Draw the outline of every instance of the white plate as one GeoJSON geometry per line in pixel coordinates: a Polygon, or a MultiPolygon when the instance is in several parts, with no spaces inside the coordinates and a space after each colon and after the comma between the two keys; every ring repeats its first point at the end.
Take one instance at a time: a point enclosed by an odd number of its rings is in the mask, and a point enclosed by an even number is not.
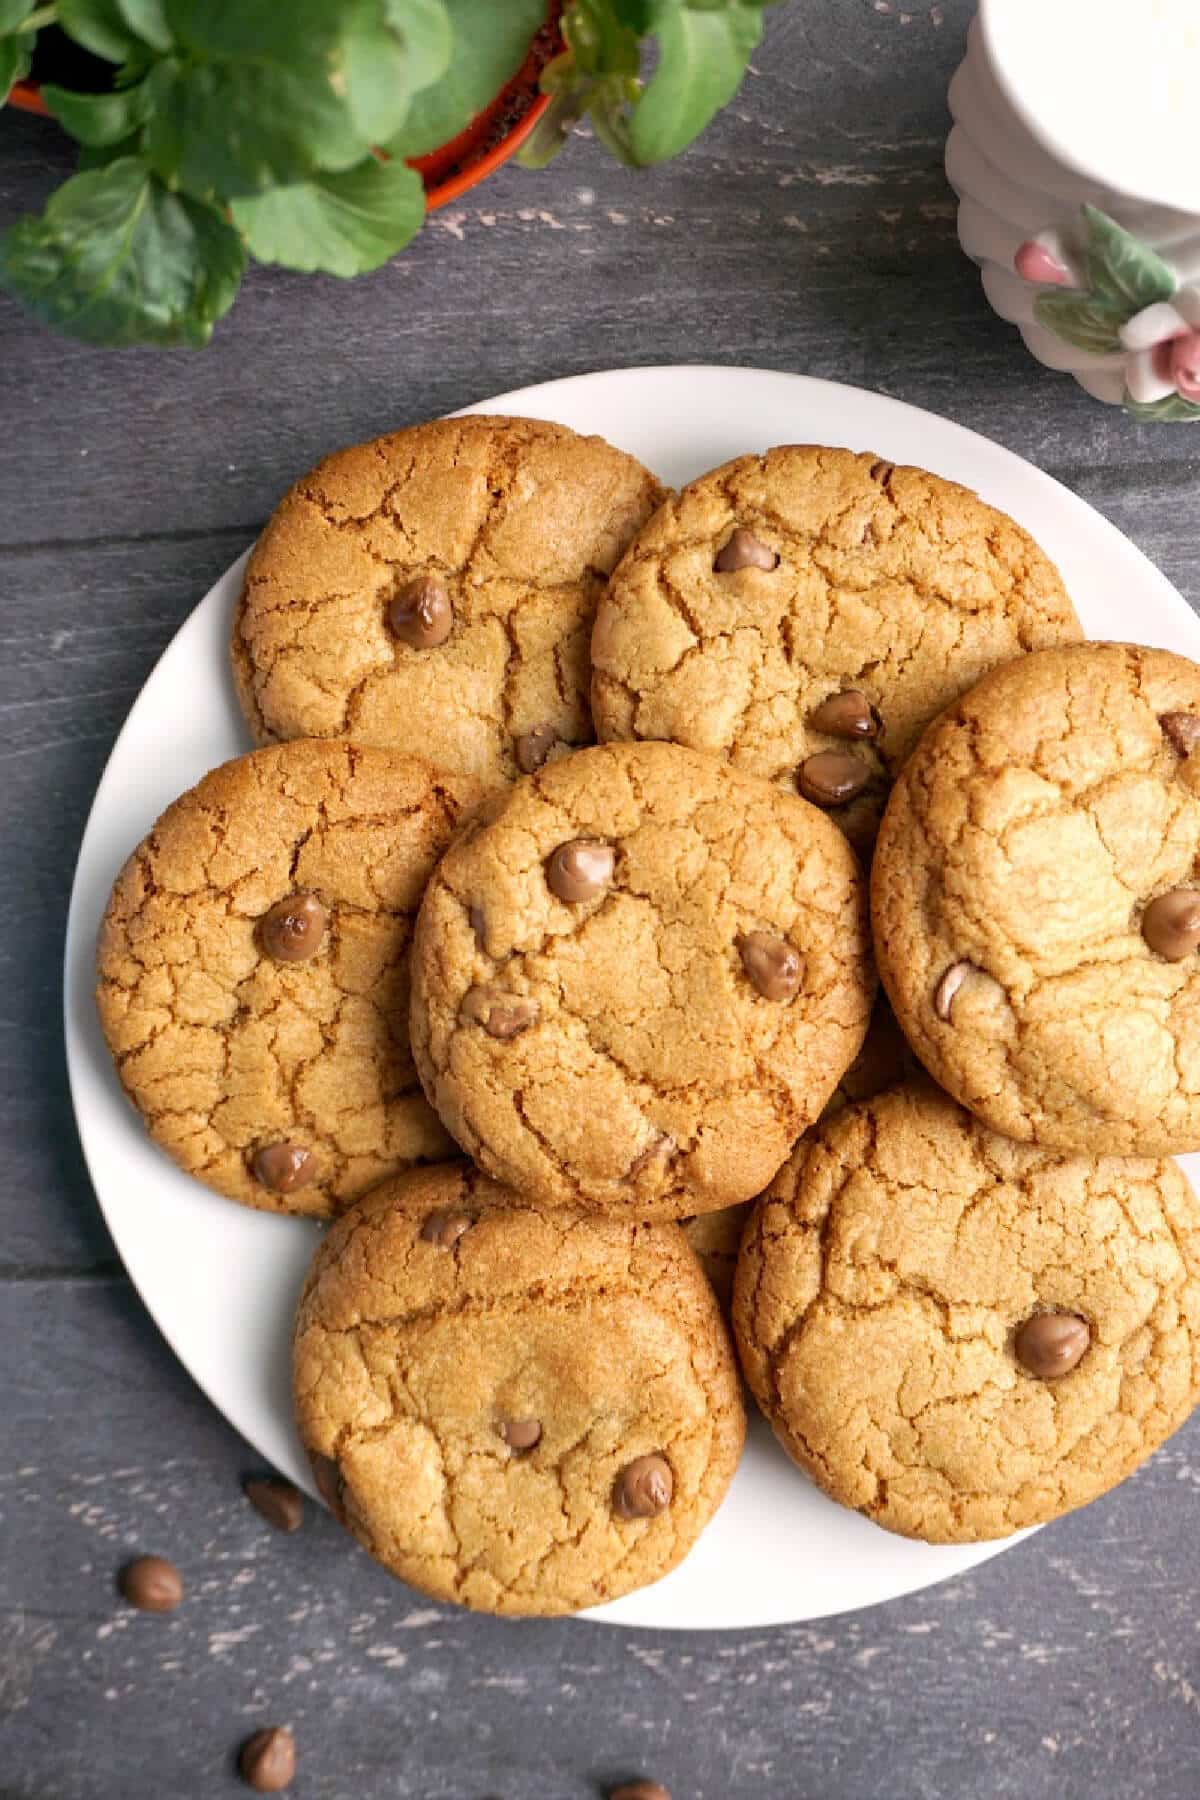
{"type": "MultiPolygon", "coordinates": [[[[121,1093],[99,1032],[92,999],[94,941],[110,885],[124,859],[168,803],[216,764],[250,747],[231,687],[226,646],[244,558],[231,568],[180,629],[141,692],[115,745],[92,808],[77,867],[67,936],[65,1011],[69,1071],[81,1138],[100,1204],[130,1275],[167,1340],[209,1397],[264,1457],[311,1492],[310,1478],[292,1426],[288,1372],[291,1313],[318,1228],[245,1210],[204,1191],[150,1144],[121,1093]]],[[[967,484],[1025,525],[1060,565],[1089,636],[1137,639],[1200,658],[1200,625],[1181,596],[1116,529],[1064,488],[1002,448],[947,421],[869,392],[769,371],[698,366],[605,371],[506,394],[475,409],[533,415],[602,434],[676,485],[735,455],[789,441],[843,445],[922,465],[967,484]]],[[[687,1562],[658,1584],[598,1610],[594,1615],[628,1625],[686,1628],[762,1627],[843,1612],[919,1589],[996,1555],[1005,1545],[935,1548],[905,1541],[830,1503],[798,1475],[758,1420],[729,1498],[687,1562]]]]}

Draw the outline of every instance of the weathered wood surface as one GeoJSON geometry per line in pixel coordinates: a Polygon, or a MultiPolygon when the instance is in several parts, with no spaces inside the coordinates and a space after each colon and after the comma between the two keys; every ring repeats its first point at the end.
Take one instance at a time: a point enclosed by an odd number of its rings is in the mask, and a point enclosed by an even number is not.
{"type": "MultiPolygon", "coordinates": [[[[0,594],[0,804],[5,846],[0,1033],[0,1328],[8,1378],[0,1442],[0,1800],[196,1800],[236,1790],[228,1752],[257,1722],[290,1720],[301,1744],[297,1796],[453,1800],[582,1800],[638,1770],[667,1781],[678,1799],[941,1800],[1193,1799],[1200,1788],[1197,1511],[1200,1420],[1119,1493],[967,1578],[896,1605],[814,1626],[725,1636],[632,1635],[593,1625],[515,1625],[451,1616],[379,1577],[323,1517],[288,1540],[267,1533],[239,1496],[238,1476],[253,1460],[170,1357],[118,1270],[72,1131],[58,1024],[61,943],[72,864],[92,793],[119,723],[163,645],[300,467],[331,446],[531,381],[597,367],[685,360],[753,363],[862,383],[946,413],[1025,454],[1099,506],[1164,568],[1194,604],[1200,599],[1200,433],[1132,426],[1036,368],[988,309],[953,236],[954,204],[941,171],[946,82],[963,46],[968,0],[790,0],[738,102],[687,158],[647,176],[615,169],[585,140],[540,178],[509,170],[444,214],[395,265],[353,286],[258,272],[206,354],[101,354],[50,338],[0,301],[0,594]],[[133,1616],[113,1600],[114,1567],[135,1548],[177,1556],[190,1582],[188,1604],[170,1620],[133,1616]]],[[[68,165],[53,126],[0,116],[0,220],[34,204],[68,165]]]]}

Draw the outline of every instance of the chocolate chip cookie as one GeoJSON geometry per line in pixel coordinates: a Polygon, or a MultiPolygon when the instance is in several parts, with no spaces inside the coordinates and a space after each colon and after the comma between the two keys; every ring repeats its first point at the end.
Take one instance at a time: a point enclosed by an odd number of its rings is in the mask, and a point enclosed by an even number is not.
{"type": "Polygon", "coordinates": [[[436,1598],[500,1614],[562,1614],[600,1603],[656,1580],[683,1559],[723,1498],[741,1452],[745,1424],[732,1348],[702,1273],[678,1229],[533,1207],[461,1164],[411,1172],[373,1192],[336,1223],[319,1249],[300,1302],[293,1347],[297,1421],[321,1490],[343,1524],[391,1573],[436,1598]]]}
{"type": "Polygon", "coordinates": [[[990,674],[931,728],[896,785],[881,832],[873,873],[874,928],[882,976],[901,1024],[923,1062],[943,1086],[996,1130],[1054,1147],[1126,1154],[1160,1154],[1200,1148],[1200,755],[1200,667],[1166,651],[1088,643],[1045,651],[990,674]]]}
{"type": "Polygon", "coordinates": [[[968,490],[924,471],[837,449],[789,446],[736,459],[687,486],[648,522],[618,566],[598,611],[593,641],[593,710],[600,739],[662,738],[723,755],[741,770],[781,782],[825,809],[860,847],[872,839],[888,787],[928,721],[989,668],[1032,648],[1078,638],[1079,626],[1058,572],[1026,532],[968,490]]]}
{"type": "Polygon", "coordinates": [[[216,769],[168,809],[119,875],[99,935],[97,997],[101,1023],[123,1085],[154,1139],[188,1172],[234,1201],[276,1212],[328,1215],[390,1173],[449,1153],[449,1140],[420,1092],[407,1037],[408,963],[414,916],[432,867],[480,790],[468,777],[448,775],[402,753],[339,743],[297,742],[254,752],[216,769]]]}
{"type": "Polygon", "coordinates": [[[854,1106],[819,1127],[801,1144],[762,1201],[747,1231],[737,1272],[733,1319],[746,1378],[787,1450],[824,1490],[891,1530],[936,1543],[997,1538],[1086,1504],[1127,1476],[1185,1419],[1200,1394],[1200,1208],[1177,1164],[1168,1161],[1067,1156],[1022,1145],[993,1133],[924,1082],[854,1106]]]}
{"type": "Polygon", "coordinates": [[[758,1194],[827,1099],[862,1043],[874,981],[864,932],[863,883],[847,841],[816,807],[696,751],[659,743],[601,745],[553,764],[503,794],[444,858],[423,902],[414,944],[413,1049],[426,1093],[453,1135],[490,1174],[547,1203],[588,1205],[646,1217],[679,1217],[732,1205],[758,1194]]]}
{"type": "Polygon", "coordinates": [[[245,714],[258,740],[351,735],[356,742],[397,746],[491,783],[510,780],[574,745],[591,742],[589,639],[596,604],[609,573],[635,532],[664,496],[658,482],[638,462],[596,437],[584,438],[557,424],[495,416],[435,421],[332,454],[293,487],[268,523],[251,557],[233,631],[233,670],[245,714]]]}

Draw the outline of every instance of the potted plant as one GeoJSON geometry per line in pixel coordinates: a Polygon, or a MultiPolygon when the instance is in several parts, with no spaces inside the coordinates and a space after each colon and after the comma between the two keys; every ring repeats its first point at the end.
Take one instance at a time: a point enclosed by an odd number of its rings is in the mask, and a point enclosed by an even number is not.
{"type": "Polygon", "coordinates": [[[525,143],[524,161],[537,168],[550,160],[585,113],[612,152],[631,164],[655,163],[682,150],[735,93],[762,28],[763,0],[511,0],[52,0],[0,0],[0,99],[15,87],[18,103],[51,113],[81,146],[79,172],[57,189],[40,217],[21,218],[0,237],[0,283],[46,322],[87,342],[203,345],[232,302],[249,260],[348,277],[379,267],[412,239],[428,207],[456,197],[525,143]],[[652,37],[659,53],[649,82],[639,79],[643,48],[652,37]],[[65,80],[53,75],[70,58],[65,80]]]}

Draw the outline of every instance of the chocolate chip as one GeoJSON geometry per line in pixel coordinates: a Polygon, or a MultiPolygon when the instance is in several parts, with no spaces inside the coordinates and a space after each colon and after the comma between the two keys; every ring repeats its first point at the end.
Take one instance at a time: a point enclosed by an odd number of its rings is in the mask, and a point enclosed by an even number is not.
{"type": "Polygon", "coordinates": [[[303,1499],[301,1493],[291,1481],[279,1476],[250,1477],[242,1484],[245,1496],[264,1519],[276,1530],[290,1533],[298,1530],[303,1520],[303,1499]]]}
{"type": "Polygon", "coordinates": [[[669,1791],[656,1781],[638,1780],[630,1783],[625,1783],[609,1792],[608,1800],[672,1800],[669,1791]]]}
{"type": "Polygon", "coordinates": [[[263,949],[274,959],[288,962],[305,960],[313,956],[319,947],[328,923],[328,912],[316,896],[309,892],[302,892],[289,897],[272,906],[259,922],[259,936],[263,949]]]}
{"type": "Polygon", "coordinates": [[[796,948],[780,935],[755,930],[739,939],[738,947],[746,975],[759,994],[769,1001],[786,1002],[794,998],[800,988],[802,977],[802,960],[796,948]]]}
{"type": "Polygon", "coordinates": [[[1159,721],[1165,736],[1180,756],[1187,757],[1200,739],[1200,715],[1186,712],[1173,712],[1160,715],[1159,721]]]}
{"type": "Polygon", "coordinates": [[[468,909],[468,922],[475,939],[478,948],[483,949],[485,945],[486,931],[486,917],[483,907],[477,903],[473,903],[468,909]]]}
{"type": "Polygon", "coordinates": [[[815,708],[808,723],[816,730],[843,739],[867,739],[877,737],[881,729],[881,720],[865,695],[859,690],[852,689],[831,695],[815,708]]]}
{"type": "Polygon", "coordinates": [[[260,1184],[280,1194],[288,1194],[312,1184],[317,1178],[318,1168],[316,1159],[310,1151],[301,1145],[288,1142],[279,1142],[263,1147],[254,1154],[251,1165],[253,1175],[260,1184]]]}
{"type": "Polygon", "coordinates": [[[1078,1364],[1089,1347],[1091,1339],[1090,1325],[1082,1318],[1070,1313],[1047,1312],[1033,1315],[1017,1329],[1014,1340],[1014,1349],[1017,1359],[1030,1374],[1041,1379],[1055,1379],[1067,1374],[1078,1364]]]}
{"type": "Polygon", "coordinates": [[[425,1220],[420,1231],[421,1240],[440,1248],[450,1249],[471,1227],[474,1221],[467,1213],[454,1209],[443,1209],[432,1212],[425,1220]]]}
{"type": "Polygon", "coordinates": [[[895,470],[895,465],[885,460],[880,459],[874,462],[868,472],[871,479],[886,488],[895,470]]]}
{"type": "Polygon", "coordinates": [[[345,1483],[336,1459],[309,1450],[308,1454],[315,1484],[319,1494],[335,1517],[341,1520],[344,1514],[345,1483]]]}
{"type": "Polygon", "coordinates": [[[948,966],[934,989],[933,1004],[936,1015],[944,1021],[951,1021],[953,1003],[959,990],[970,975],[979,972],[974,964],[967,960],[960,960],[948,966]]]}
{"type": "Polygon", "coordinates": [[[546,722],[534,727],[529,731],[517,737],[514,742],[514,754],[518,767],[522,773],[531,773],[542,767],[559,741],[558,734],[553,724],[546,722]]]}
{"type": "Polygon", "coordinates": [[[856,797],[868,784],[872,773],[868,765],[848,751],[831,750],[816,753],[805,760],[798,770],[798,787],[803,796],[818,805],[828,807],[843,805],[856,797]]]}
{"type": "Polygon", "coordinates": [[[388,616],[392,631],[401,641],[416,649],[432,648],[441,645],[450,635],[453,625],[453,607],[444,582],[436,575],[426,574],[407,581],[390,602],[388,616]]]}
{"type": "Polygon", "coordinates": [[[1144,909],[1141,922],[1142,934],[1148,946],[1167,961],[1179,961],[1194,953],[1200,945],[1200,890],[1182,888],[1173,890],[1154,899],[1144,909]]]}
{"type": "Polygon", "coordinates": [[[653,1517],[665,1511],[671,1505],[674,1485],[671,1467],[662,1455],[652,1454],[636,1458],[621,1472],[614,1486],[613,1505],[618,1516],[627,1519],[653,1517]]]}
{"type": "Polygon", "coordinates": [[[610,885],[615,865],[615,851],[611,845],[598,840],[579,838],[560,845],[548,858],[546,864],[546,881],[552,893],[567,904],[581,904],[596,897],[610,885]]]}
{"type": "Polygon", "coordinates": [[[135,1558],[120,1571],[118,1582],[121,1593],[129,1604],[140,1610],[159,1613],[173,1611],[180,1603],[183,1596],[183,1584],[179,1570],[169,1560],[152,1555],[135,1558]]]}
{"type": "Polygon", "coordinates": [[[290,1785],[296,1773],[295,1743],[291,1732],[283,1727],[269,1727],[257,1731],[242,1745],[238,1759],[238,1767],[242,1780],[255,1791],[266,1792],[282,1791],[290,1785]]]}
{"type": "Polygon", "coordinates": [[[779,556],[746,528],[735,529],[714,560],[714,572],[735,572],[748,567],[771,571],[778,565],[779,556]]]}
{"type": "Polygon", "coordinates": [[[540,1441],[543,1434],[543,1428],[541,1422],[535,1419],[508,1419],[501,1424],[500,1433],[506,1444],[517,1453],[532,1450],[540,1441]]]}
{"type": "Polygon", "coordinates": [[[509,1040],[533,1025],[539,1016],[539,1008],[536,1001],[507,993],[495,987],[476,985],[469,989],[463,999],[460,1010],[463,1017],[482,1026],[490,1036],[503,1041],[509,1040]]]}

